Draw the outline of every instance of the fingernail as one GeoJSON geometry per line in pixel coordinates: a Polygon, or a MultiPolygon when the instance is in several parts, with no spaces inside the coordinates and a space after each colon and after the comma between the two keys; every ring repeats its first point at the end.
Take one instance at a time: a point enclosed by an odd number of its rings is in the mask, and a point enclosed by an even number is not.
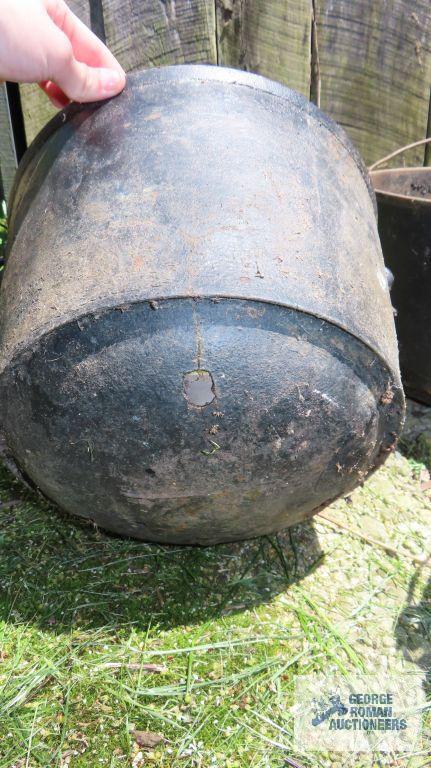
{"type": "Polygon", "coordinates": [[[63,100],[59,99],[54,97],[55,96],[51,96],[50,99],[53,105],[58,109],[63,109],[71,102],[67,99],[63,100]]]}
{"type": "Polygon", "coordinates": [[[100,83],[102,90],[105,94],[114,94],[118,92],[124,83],[124,79],[122,75],[117,71],[113,69],[100,69],[100,83]]]}

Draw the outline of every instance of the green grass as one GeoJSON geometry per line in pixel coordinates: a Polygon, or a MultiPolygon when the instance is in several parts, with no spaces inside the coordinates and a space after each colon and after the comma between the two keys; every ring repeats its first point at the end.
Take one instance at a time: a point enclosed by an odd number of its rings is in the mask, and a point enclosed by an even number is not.
{"type": "Polygon", "coordinates": [[[302,767],[395,765],[410,768],[429,765],[430,721],[426,712],[423,741],[412,756],[399,757],[398,762],[336,755],[296,754],[293,745],[293,687],[296,674],[367,671],[386,665],[392,670],[429,669],[431,654],[431,570],[413,564],[414,556],[431,551],[431,500],[420,488],[417,460],[397,455],[348,500],[333,504],[329,513],[374,538],[391,539],[400,555],[392,556],[352,534],[315,520],[270,538],[208,548],[161,547],[110,536],[89,525],[69,518],[20,485],[4,468],[0,474],[0,713],[0,768],[47,766],[81,768],[157,765],[190,768],[260,768],[286,765],[286,758],[295,759],[302,767]],[[139,749],[133,731],[153,731],[164,739],[152,749],[139,749]]]}

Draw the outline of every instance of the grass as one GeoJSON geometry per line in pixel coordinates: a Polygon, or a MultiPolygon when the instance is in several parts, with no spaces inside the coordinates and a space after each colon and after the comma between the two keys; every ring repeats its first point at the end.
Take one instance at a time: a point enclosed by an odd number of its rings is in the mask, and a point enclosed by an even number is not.
{"type": "MultiPolygon", "coordinates": [[[[431,410],[412,406],[401,451],[350,498],[332,504],[330,515],[348,528],[338,528],[319,517],[280,534],[242,543],[208,548],[163,547],[117,538],[65,515],[22,486],[3,466],[0,472],[0,768],[98,768],[158,766],[169,768],[275,768],[298,764],[301,768],[402,766],[416,768],[430,766],[431,715],[425,710],[422,741],[404,757],[362,756],[323,753],[297,754],[293,742],[294,681],[297,674],[414,671],[428,675],[431,662],[431,569],[415,563],[414,559],[431,552],[431,492],[420,487],[431,468],[431,410]],[[370,540],[393,544],[396,555],[370,544],[370,540]]],[[[6,234],[4,221],[0,218],[0,257],[6,234]]]]}
{"type": "Polygon", "coordinates": [[[332,754],[296,754],[293,745],[293,687],[296,674],[367,671],[385,666],[390,670],[428,669],[431,657],[431,603],[430,570],[413,564],[413,554],[431,550],[431,499],[420,488],[420,460],[396,455],[348,500],[332,504],[331,514],[367,534],[394,542],[400,556],[391,556],[355,535],[326,526],[319,518],[278,535],[237,544],[195,549],[157,546],[116,538],[66,516],[23,487],[4,468],[0,475],[0,746],[0,768],[126,766],[191,766],[232,768],[282,766],[293,759],[302,766],[395,765],[410,768],[431,765],[428,740],[431,733],[429,713],[425,713],[424,737],[414,754],[391,762],[332,754]],[[164,738],[149,749],[136,743],[147,730],[164,738]]]}

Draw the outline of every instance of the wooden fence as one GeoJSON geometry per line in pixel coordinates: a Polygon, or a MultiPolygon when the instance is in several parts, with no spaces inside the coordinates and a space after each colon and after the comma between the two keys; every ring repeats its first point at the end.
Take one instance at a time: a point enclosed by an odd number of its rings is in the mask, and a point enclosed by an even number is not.
{"type": "MultiPolygon", "coordinates": [[[[431,135],[430,104],[431,60],[431,0],[70,0],[69,5],[108,45],[126,70],[180,63],[202,62],[251,70],[282,82],[304,94],[344,126],[368,163],[405,144],[431,135]]],[[[14,105],[15,132],[24,131],[28,144],[55,111],[36,85],[21,85],[19,89],[22,111],[14,105]]],[[[11,128],[10,103],[4,84],[0,93],[0,164],[4,190],[8,193],[19,153],[11,128]]],[[[424,165],[424,152],[420,148],[407,157],[409,164],[424,165]]]]}

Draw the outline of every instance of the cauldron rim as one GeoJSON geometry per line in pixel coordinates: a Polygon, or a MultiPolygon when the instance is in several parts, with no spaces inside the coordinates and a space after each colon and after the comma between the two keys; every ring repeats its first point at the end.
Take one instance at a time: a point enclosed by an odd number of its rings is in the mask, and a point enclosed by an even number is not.
{"type": "Polygon", "coordinates": [[[383,178],[385,175],[392,176],[399,174],[407,176],[410,174],[429,176],[431,182],[431,167],[423,166],[411,166],[407,167],[402,167],[383,169],[372,171],[370,173],[371,180],[373,184],[376,197],[380,200],[385,200],[402,205],[409,204],[419,205],[426,207],[431,205],[431,197],[426,198],[413,195],[408,195],[397,192],[378,186],[379,179],[383,178]]]}

